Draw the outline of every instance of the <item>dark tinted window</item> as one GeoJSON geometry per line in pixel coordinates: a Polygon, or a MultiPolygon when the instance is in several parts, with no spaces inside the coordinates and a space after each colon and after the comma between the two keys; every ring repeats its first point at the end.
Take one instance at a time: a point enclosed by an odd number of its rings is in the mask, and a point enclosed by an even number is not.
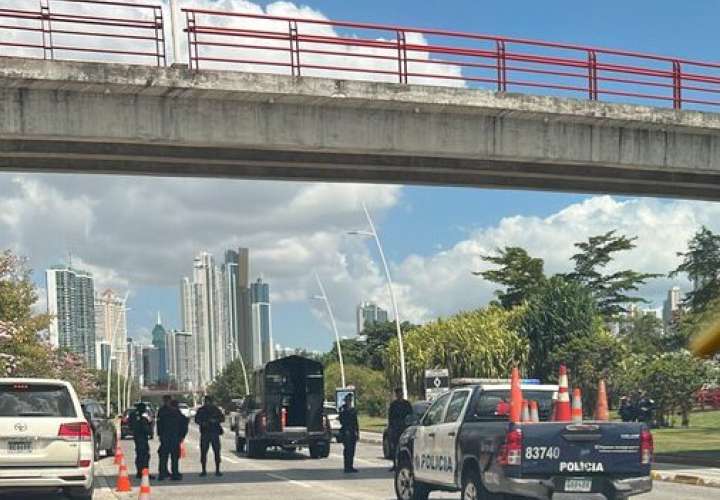
{"type": "Polygon", "coordinates": [[[432,405],[427,412],[423,420],[423,425],[434,425],[439,424],[442,420],[445,407],[450,396],[450,393],[447,393],[438,398],[432,405]]]}
{"type": "Polygon", "coordinates": [[[463,391],[459,391],[454,393],[446,411],[445,423],[451,423],[456,422],[465,406],[465,403],[470,393],[470,392],[465,390],[463,391]]]}
{"type": "Polygon", "coordinates": [[[69,391],[63,386],[26,384],[0,384],[0,417],[77,417],[76,412],[69,391]]]}
{"type": "MultiPolygon", "coordinates": [[[[475,407],[475,415],[483,419],[498,420],[504,420],[508,418],[510,406],[510,390],[501,390],[499,391],[484,391],[479,397],[475,407]]],[[[540,421],[545,421],[549,420],[552,410],[552,392],[548,391],[535,391],[523,390],[523,398],[529,401],[535,400],[538,404],[540,421]]]]}

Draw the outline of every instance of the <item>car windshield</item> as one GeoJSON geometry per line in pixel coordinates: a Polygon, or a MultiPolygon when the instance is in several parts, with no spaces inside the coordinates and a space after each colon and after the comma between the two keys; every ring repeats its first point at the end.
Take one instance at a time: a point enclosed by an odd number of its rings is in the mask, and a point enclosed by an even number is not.
{"type": "Polygon", "coordinates": [[[65,386],[25,384],[0,384],[0,417],[76,417],[76,411],[72,399],[68,390],[65,386]]]}

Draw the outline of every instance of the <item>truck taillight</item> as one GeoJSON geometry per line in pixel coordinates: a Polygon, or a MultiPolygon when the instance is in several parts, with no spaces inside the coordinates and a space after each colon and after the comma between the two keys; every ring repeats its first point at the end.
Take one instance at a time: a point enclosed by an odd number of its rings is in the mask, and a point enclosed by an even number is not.
{"type": "Polygon", "coordinates": [[[497,461],[502,465],[506,465],[517,466],[521,465],[522,455],[522,433],[521,429],[512,429],[506,434],[505,443],[501,446],[497,461]]]}
{"type": "Polygon", "coordinates": [[[284,430],[287,425],[287,421],[288,411],[287,409],[283,407],[280,412],[280,418],[281,430],[284,430]]]}
{"type": "Polygon", "coordinates": [[[259,417],[258,422],[260,427],[259,432],[263,434],[266,430],[267,426],[267,419],[266,415],[263,413],[259,415],[259,417]]]}
{"type": "Polygon", "coordinates": [[[640,439],[640,444],[641,464],[647,465],[651,463],[654,451],[654,447],[652,435],[648,429],[641,430],[640,439]]]}
{"type": "Polygon", "coordinates": [[[67,423],[61,424],[58,433],[58,437],[67,440],[90,441],[92,438],[92,432],[90,426],[87,422],[74,422],[72,423],[67,423]]]}

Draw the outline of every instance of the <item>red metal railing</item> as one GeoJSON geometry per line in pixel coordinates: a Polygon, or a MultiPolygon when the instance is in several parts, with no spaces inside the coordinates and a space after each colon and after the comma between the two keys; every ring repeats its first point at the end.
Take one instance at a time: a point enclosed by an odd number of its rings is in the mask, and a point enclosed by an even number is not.
{"type": "Polygon", "coordinates": [[[478,34],[372,24],[225,12],[186,8],[185,12],[190,66],[195,69],[212,68],[285,73],[296,76],[328,76],[413,83],[484,87],[502,92],[542,89],[551,94],[581,96],[591,100],[628,101],[653,104],[664,103],[676,109],[720,106],[720,63],[698,61],[615,50],[478,34]]]}
{"type": "Polygon", "coordinates": [[[163,12],[161,6],[140,3],[97,0],[42,0],[33,3],[38,7],[33,10],[0,8],[0,46],[15,48],[24,56],[40,56],[46,59],[59,59],[92,58],[92,54],[102,56],[99,60],[126,60],[130,58],[146,62],[153,59],[159,67],[166,64],[163,12]]]}

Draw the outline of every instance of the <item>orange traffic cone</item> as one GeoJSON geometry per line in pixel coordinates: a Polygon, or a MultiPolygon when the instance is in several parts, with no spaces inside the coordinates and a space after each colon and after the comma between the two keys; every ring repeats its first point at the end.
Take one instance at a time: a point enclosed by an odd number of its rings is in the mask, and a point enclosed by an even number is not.
{"type": "Polygon", "coordinates": [[[533,422],[539,422],[539,416],[538,405],[537,401],[531,399],[530,404],[530,421],[533,422]]]}
{"type": "Polygon", "coordinates": [[[522,422],[530,422],[530,414],[529,403],[527,400],[523,400],[521,419],[522,422]]]}
{"type": "Polygon", "coordinates": [[[187,453],[185,444],[183,439],[180,445],[180,458],[183,459],[187,457],[187,453]]]}
{"type": "Polygon", "coordinates": [[[149,478],[149,470],[145,467],[142,472],[142,479],[139,493],[138,500],[150,500],[150,494],[151,492],[149,478]]]}
{"type": "Polygon", "coordinates": [[[560,365],[559,376],[559,387],[558,396],[555,408],[554,421],[570,421],[572,416],[571,413],[570,400],[568,390],[568,380],[566,367],[564,365],[560,365]]]}
{"type": "Polygon", "coordinates": [[[116,492],[131,492],[131,485],[130,480],[128,476],[127,468],[125,462],[124,457],[122,457],[121,462],[119,466],[119,472],[116,485],[116,492]]]}
{"type": "Polygon", "coordinates": [[[573,423],[582,423],[583,419],[583,414],[581,393],[580,389],[576,388],[573,393],[572,410],[572,419],[573,423]]]}
{"type": "Polygon", "coordinates": [[[602,378],[599,382],[598,396],[595,414],[595,419],[599,421],[609,421],[609,413],[606,386],[605,382],[602,378]]]}
{"type": "Polygon", "coordinates": [[[118,442],[117,446],[116,444],[116,449],[114,459],[114,464],[116,465],[120,465],[124,457],[124,455],[120,443],[118,442]]]}
{"type": "Polygon", "coordinates": [[[510,397],[510,422],[515,423],[521,422],[522,404],[523,400],[520,380],[519,369],[515,366],[512,371],[510,397]]]}

